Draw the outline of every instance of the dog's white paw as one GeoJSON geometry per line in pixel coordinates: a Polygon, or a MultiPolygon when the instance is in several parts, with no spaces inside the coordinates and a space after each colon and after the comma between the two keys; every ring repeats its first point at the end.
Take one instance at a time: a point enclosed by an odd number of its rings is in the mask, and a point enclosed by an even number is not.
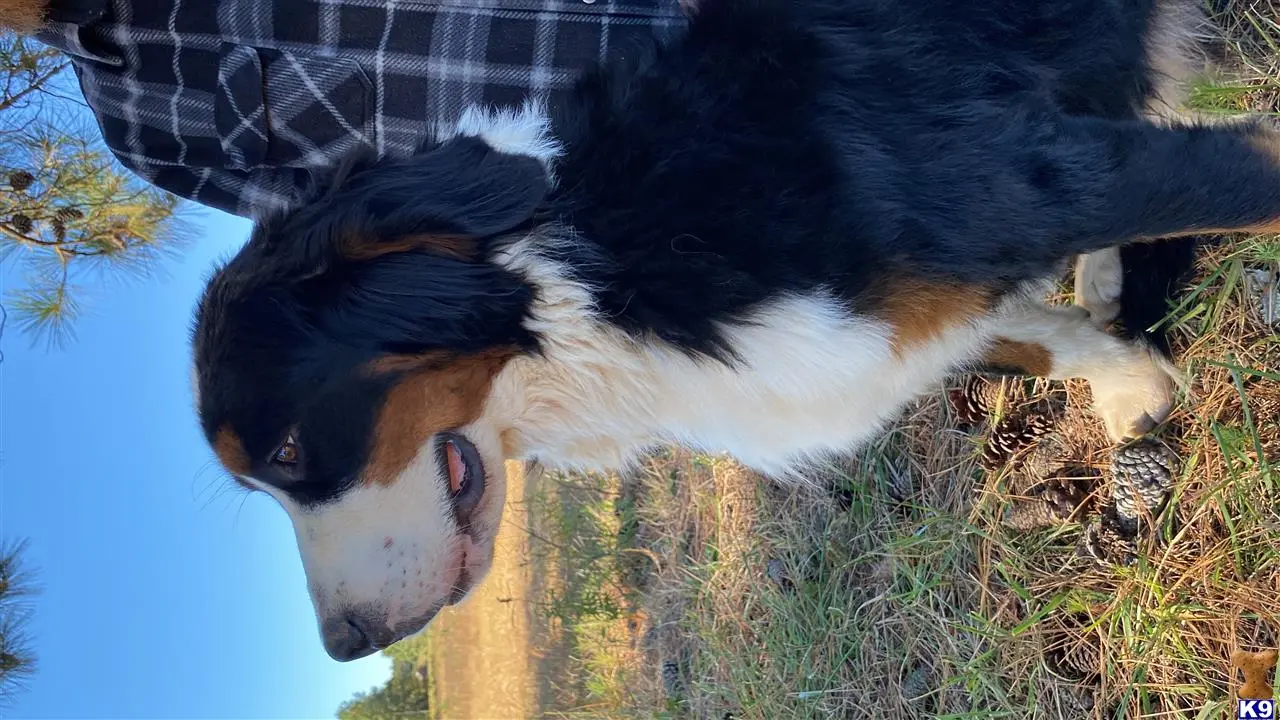
{"type": "Polygon", "coordinates": [[[1177,370],[1149,350],[1137,349],[1133,361],[1089,378],[1094,400],[1094,410],[1102,419],[1109,438],[1116,443],[1143,436],[1165,420],[1172,412],[1177,385],[1177,370]]]}
{"type": "Polygon", "coordinates": [[[1112,247],[1080,256],[1076,260],[1074,289],[1076,304],[1088,310],[1092,322],[1099,327],[1107,327],[1120,313],[1120,301],[1123,285],[1123,270],[1119,247],[1112,247]]]}

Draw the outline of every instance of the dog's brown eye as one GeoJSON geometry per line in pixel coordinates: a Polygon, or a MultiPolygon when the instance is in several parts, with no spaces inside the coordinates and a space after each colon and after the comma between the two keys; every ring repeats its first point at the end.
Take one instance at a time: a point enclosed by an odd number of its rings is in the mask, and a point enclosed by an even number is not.
{"type": "Polygon", "coordinates": [[[296,464],[299,458],[299,452],[296,441],[290,435],[281,446],[274,453],[271,461],[276,464],[288,466],[292,466],[296,464]]]}

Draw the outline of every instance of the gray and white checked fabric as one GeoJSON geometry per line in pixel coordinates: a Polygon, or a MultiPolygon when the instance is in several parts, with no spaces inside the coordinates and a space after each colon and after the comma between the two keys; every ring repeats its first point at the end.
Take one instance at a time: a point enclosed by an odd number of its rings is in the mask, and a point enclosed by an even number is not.
{"type": "Polygon", "coordinates": [[[654,37],[665,38],[686,23],[678,0],[95,0],[106,5],[100,18],[84,26],[54,23],[39,38],[70,56],[88,104],[97,115],[107,146],[128,167],[152,183],[180,196],[247,217],[285,206],[310,182],[310,171],[330,167],[352,150],[365,145],[384,155],[409,153],[437,123],[453,123],[468,105],[514,105],[534,94],[553,97],[569,88],[578,73],[602,60],[626,57],[654,37]]]}

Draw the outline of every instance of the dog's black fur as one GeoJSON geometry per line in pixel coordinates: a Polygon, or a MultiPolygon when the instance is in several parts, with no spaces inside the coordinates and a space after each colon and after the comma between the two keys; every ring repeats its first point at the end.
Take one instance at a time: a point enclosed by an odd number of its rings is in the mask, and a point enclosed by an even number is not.
{"type": "Polygon", "coordinates": [[[1156,243],[1134,243],[1121,248],[1121,262],[1123,269],[1123,282],[1117,326],[1120,336],[1144,341],[1165,356],[1170,356],[1172,352],[1165,322],[1176,300],[1180,298],[1183,285],[1191,275],[1199,246],[1216,244],[1218,238],[1210,236],[1194,236],[1169,239],[1156,243]]]}
{"type": "Polygon", "coordinates": [[[1151,32],[1159,4],[1153,0],[892,0],[779,2],[775,0],[709,0],[686,38],[632,67],[607,69],[584,80],[572,103],[557,109],[555,128],[567,151],[557,165],[561,181],[543,214],[572,226],[587,240],[570,254],[574,268],[598,293],[606,315],[631,332],[654,334],[691,352],[730,357],[716,324],[743,317],[757,302],[780,293],[823,286],[858,310],[875,301],[870,287],[887,276],[984,284],[1002,292],[1025,280],[1049,275],[1069,255],[1190,227],[1266,219],[1275,209],[1275,190],[1256,181],[1278,175],[1249,144],[1249,131],[1172,131],[1138,120],[1156,78],[1144,60],[1143,39],[1151,32]]]}

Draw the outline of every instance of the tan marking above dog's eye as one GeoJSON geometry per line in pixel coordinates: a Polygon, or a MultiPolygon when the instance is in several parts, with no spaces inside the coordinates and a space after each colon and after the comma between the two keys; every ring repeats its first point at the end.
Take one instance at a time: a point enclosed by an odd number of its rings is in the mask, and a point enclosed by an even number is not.
{"type": "Polygon", "coordinates": [[[272,455],[271,462],[275,464],[289,466],[297,465],[300,454],[296,440],[290,435],[272,455]]]}

